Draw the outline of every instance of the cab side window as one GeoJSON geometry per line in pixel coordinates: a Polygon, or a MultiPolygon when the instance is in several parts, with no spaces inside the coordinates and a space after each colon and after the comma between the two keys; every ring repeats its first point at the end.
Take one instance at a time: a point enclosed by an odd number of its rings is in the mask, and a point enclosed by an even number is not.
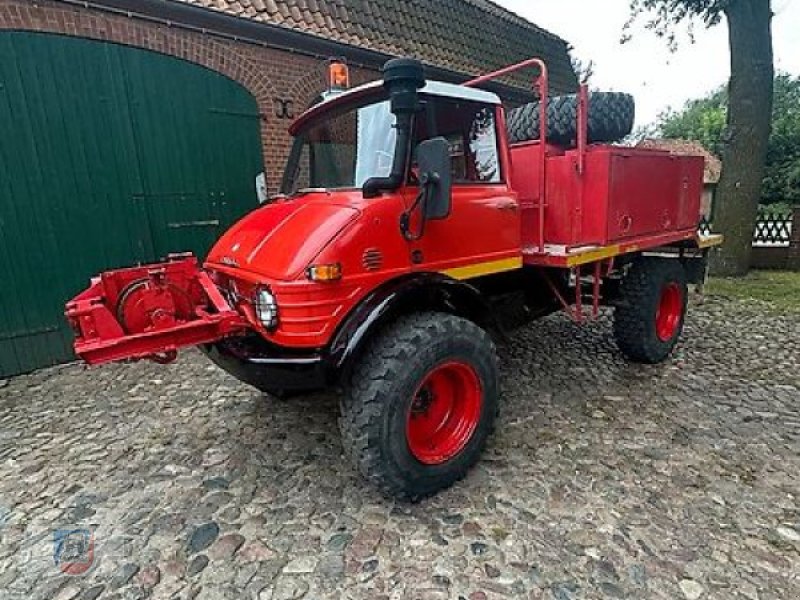
{"type": "Polygon", "coordinates": [[[502,181],[494,106],[474,102],[437,97],[427,97],[425,101],[425,110],[417,119],[416,142],[440,136],[448,140],[450,146],[451,166],[454,184],[494,184],[502,181]]]}

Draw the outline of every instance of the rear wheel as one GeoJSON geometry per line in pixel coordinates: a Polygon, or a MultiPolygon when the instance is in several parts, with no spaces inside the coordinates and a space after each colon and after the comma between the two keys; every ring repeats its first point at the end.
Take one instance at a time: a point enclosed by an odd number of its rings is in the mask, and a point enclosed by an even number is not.
{"type": "Polygon", "coordinates": [[[375,339],[355,369],[343,400],[340,424],[345,450],[361,473],[387,495],[415,501],[448,487],[461,478],[478,459],[493,426],[497,411],[498,386],[495,348],[487,333],[470,321],[442,313],[424,313],[401,318],[375,339]]]}
{"type": "Polygon", "coordinates": [[[622,282],[620,302],[615,312],[614,333],[619,348],[628,358],[636,362],[655,364],[663,361],[673,352],[682,332],[686,313],[688,294],[685,271],[677,260],[652,258],[643,258],[634,263],[622,282]]]}

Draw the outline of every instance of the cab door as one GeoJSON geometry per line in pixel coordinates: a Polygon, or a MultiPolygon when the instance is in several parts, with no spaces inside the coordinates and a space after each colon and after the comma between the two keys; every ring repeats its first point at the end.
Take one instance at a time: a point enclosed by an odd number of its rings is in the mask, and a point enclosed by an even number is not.
{"type": "MultiPolygon", "coordinates": [[[[453,185],[451,213],[446,218],[426,221],[421,239],[409,242],[414,269],[422,271],[440,272],[457,279],[466,280],[516,269],[522,266],[520,213],[517,197],[508,184],[508,164],[503,164],[500,143],[498,106],[453,98],[427,97],[424,102],[425,114],[419,118],[415,136],[417,142],[434,137],[445,137],[449,144],[453,185]]],[[[405,194],[412,199],[418,192],[418,187],[410,185],[405,194]]],[[[413,219],[420,225],[419,214],[413,219]]]]}

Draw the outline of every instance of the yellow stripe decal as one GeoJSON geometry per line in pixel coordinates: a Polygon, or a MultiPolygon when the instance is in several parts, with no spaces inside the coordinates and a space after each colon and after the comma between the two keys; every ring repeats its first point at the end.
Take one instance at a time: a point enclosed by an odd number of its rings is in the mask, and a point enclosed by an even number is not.
{"type": "Polygon", "coordinates": [[[523,264],[523,259],[519,257],[512,258],[474,264],[442,271],[443,274],[458,280],[463,280],[490,275],[522,268],[523,264]]]}
{"type": "MultiPolygon", "coordinates": [[[[612,245],[572,256],[567,259],[567,266],[571,267],[585,264],[614,257],[621,254],[621,245],[612,245]]],[[[637,250],[639,248],[631,247],[628,252],[637,250]]]]}

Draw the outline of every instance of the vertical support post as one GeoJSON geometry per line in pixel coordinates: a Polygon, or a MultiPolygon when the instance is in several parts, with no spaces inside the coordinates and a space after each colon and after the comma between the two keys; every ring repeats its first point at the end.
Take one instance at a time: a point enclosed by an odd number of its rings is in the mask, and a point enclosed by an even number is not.
{"type": "Polygon", "coordinates": [[[576,298],[575,302],[576,320],[579,324],[582,324],[584,320],[582,296],[582,271],[581,266],[575,267],[576,283],[576,298]]]}
{"type": "Polygon", "coordinates": [[[800,271],[800,204],[793,205],[792,225],[792,229],[787,260],[787,269],[795,271],[800,271]]]}
{"type": "Polygon", "coordinates": [[[600,293],[601,283],[602,277],[601,272],[603,261],[597,261],[595,264],[593,282],[593,318],[596,319],[599,317],[600,293]]]}
{"type": "Polygon", "coordinates": [[[703,272],[702,281],[695,285],[695,293],[699,296],[701,303],[704,299],[705,291],[709,278],[710,270],[709,258],[710,254],[710,249],[705,249],[702,254],[704,263],[704,268],[703,272]]]}
{"type": "Polygon", "coordinates": [[[540,74],[536,82],[536,86],[539,94],[540,124],[540,140],[539,144],[540,158],[539,223],[539,254],[545,254],[545,230],[547,183],[547,150],[549,85],[547,68],[542,66],[540,74]]]}
{"type": "Polygon", "coordinates": [[[588,123],[589,101],[589,93],[587,84],[581,84],[578,97],[577,132],[578,137],[577,141],[579,158],[578,173],[582,176],[585,170],[585,165],[586,151],[588,144],[588,123]]]}

